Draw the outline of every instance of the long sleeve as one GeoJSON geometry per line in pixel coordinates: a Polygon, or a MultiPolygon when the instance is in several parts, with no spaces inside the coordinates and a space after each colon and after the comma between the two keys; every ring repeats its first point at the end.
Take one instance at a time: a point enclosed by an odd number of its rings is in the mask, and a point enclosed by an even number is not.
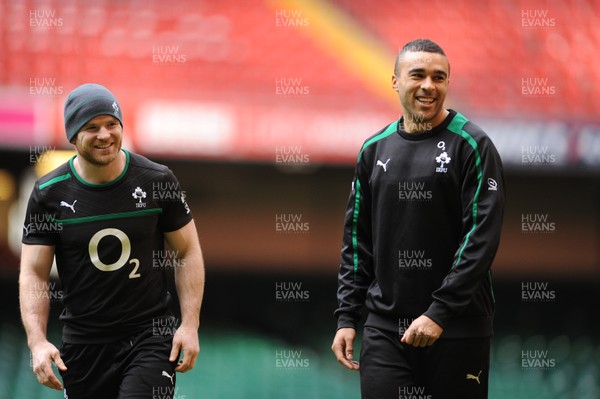
{"type": "Polygon", "coordinates": [[[339,305],[334,314],[338,320],[338,328],[349,327],[355,328],[360,319],[360,311],[365,302],[368,289],[374,279],[373,264],[373,250],[371,226],[370,191],[368,184],[368,179],[363,162],[360,157],[356,167],[355,175],[345,215],[343,238],[340,266],[338,278],[338,286],[337,297],[339,305]]]}
{"type": "Polygon", "coordinates": [[[433,301],[425,314],[443,327],[453,318],[459,315],[471,302],[481,284],[488,284],[490,296],[492,295],[490,268],[499,244],[504,208],[504,183],[501,159],[491,141],[486,135],[479,135],[478,141],[463,130],[461,134],[467,143],[462,185],[462,236],[454,257],[452,266],[439,289],[432,293],[433,301]]]}

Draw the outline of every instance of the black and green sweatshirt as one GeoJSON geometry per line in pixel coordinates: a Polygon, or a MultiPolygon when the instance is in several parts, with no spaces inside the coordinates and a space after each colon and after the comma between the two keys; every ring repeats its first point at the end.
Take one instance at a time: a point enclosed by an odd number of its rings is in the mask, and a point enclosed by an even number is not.
{"type": "Polygon", "coordinates": [[[424,133],[410,134],[402,130],[402,117],[365,141],[359,154],[351,193],[346,211],[338,290],[339,307],[335,312],[339,327],[356,327],[361,318],[361,310],[364,305],[369,313],[365,325],[402,333],[410,321],[424,314],[444,328],[441,338],[485,337],[492,335],[494,300],[490,268],[499,244],[504,207],[504,183],[501,159],[489,137],[477,126],[455,111],[449,109],[449,115],[440,125],[424,133]]]}

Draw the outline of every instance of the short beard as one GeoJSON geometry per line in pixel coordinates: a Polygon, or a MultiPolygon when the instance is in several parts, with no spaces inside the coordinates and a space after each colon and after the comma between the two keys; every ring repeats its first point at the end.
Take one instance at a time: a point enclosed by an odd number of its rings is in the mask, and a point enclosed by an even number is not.
{"type": "Polygon", "coordinates": [[[86,152],[79,152],[78,156],[80,156],[89,163],[95,166],[103,166],[107,165],[111,163],[118,157],[119,153],[120,152],[116,152],[115,155],[109,158],[105,157],[97,158],[93,156],[86,152]]]}
{"type": "Polygon", "coordinates": [[[84,147],[81,144],[83,137],[80,142],[80,146],[78,149],[78,155],[80,156],[91,165],[99,167],[101,166],[105,166],[113,162],[119,155],[120,149],[116,152],[114,156],[109,158],[105,157],[99,158],[92,156],[90,152],[83,151],[79,149],[84,147]]]}

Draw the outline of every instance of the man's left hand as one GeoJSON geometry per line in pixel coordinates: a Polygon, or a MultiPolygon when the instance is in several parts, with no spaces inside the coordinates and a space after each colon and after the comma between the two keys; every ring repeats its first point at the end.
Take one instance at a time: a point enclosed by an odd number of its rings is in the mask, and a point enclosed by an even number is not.
{"type": "Polygon", "coordinates": [[[176,372],[185,372],[191,370],[194,366],[200,350],[199,346],[199,342],[197,329],[189,328],[182,325],[175,332],[173,339],[172,349],[169,360],[172,362],[177,360],[181,351],[183,351],[183,358],[178,363],[175,369],[176,372]]]}
{"type": "Polygon", "coordinates": [[[411,323],[401,339],[401,342],[417,347],[431,346],[439,337],[443,333],[443,328],[428,317],[423,314],[411,323]]]}

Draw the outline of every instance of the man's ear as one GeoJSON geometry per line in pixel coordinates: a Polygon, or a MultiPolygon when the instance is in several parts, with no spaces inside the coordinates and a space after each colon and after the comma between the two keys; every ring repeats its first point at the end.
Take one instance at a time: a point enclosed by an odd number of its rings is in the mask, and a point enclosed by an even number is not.
{"type": "Polygon", "coordinates": [[[394,91],[397,91],[398,89],[398,80],[394,73],[392,76],[392,87],[394,91]]]}

